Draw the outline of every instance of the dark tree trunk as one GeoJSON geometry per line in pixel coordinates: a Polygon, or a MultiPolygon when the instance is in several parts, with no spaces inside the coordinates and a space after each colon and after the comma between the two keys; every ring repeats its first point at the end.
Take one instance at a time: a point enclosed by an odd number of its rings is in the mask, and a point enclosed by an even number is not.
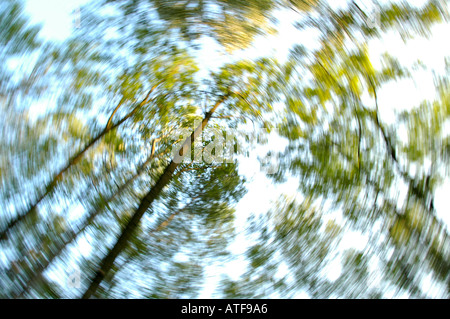
{"type": "Polygon", "coordinates": [[[65,239],[58,245],[55,251],[52,251],[52,255],[40,262],[38,267],[27,281],[23,285],[24,289],[13,298],[22,297],[32,288],[42,275],[46,268],[60,255],[62,251],[76,239],[94,220],[101,213],[108,203],[112,201],[130,186],[132,182],[144,172],[146,168],[154,157],[155,146],[156,140],[154,140],[152,144],[152,150],[150,155],[146,161],[139,167],[135,174],[131,177],[112,194],[108,198],[104,199],[103,205],[91,211],[86,219],[76,232],[74,231],[67,235],[65,239]]]}
{"type": "Polygon", "coordinates": [[[136,229],[142,217],[153,202],[157,199],[164,187],[168,185],[172,178],[174,172],[181,162],[180,158],[184,157],[187,146],[191,146],[195,140],[201,133],[215,111],[218,107],[227,97],[226,95],[219,100],[205,116],[201,124],[185,141],[175,157],[168,165],[153,187],[150,190],[141,201],[139,206],[136,210],[123,231],[122,232],[113,248],[109,252],[102,261],[99,269],[90,283],[88,288],[81,298],[86,299],[90,298],[96,291],[100,284],[112,267],[117,256],[123,251],[132,235],[136,229]]]}
{"type": "Polygon", "coordinates": [[[112,126],[111,123],[112,117],[117,110],[122,104],[122,100],[118,105],[111,116],[106,127],[96,136],[89,141],[84,147],[84,148],[70,158],[68,162],[59,172],[54,175],[52,179],[45,187],[25,212],[20,213],[17,217],[10,221],[4,229],[0,233],[0,240],[3,240],[7,238],[7,233],[19,223],[23,221],[34,212],[38,204],[53,191],[58,182],[62,179],[63,174],[67,171],[74,165],[81,160],[84,154],[106,134],[119,126],[128,119],[135,114],[137,110],[147,102],[150,95],[154,88],[153,87],[142,102],[141,102],[126,115],[112,126]]]}

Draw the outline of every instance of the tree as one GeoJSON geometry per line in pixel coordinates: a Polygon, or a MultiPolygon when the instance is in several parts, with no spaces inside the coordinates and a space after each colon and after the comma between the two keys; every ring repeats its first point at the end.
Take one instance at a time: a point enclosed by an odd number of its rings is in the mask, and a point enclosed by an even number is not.
{"type": "MultiPolygon", "coordinates": [[[[65,258],[64,253],[85,232],[96,225],[96,220],[101,219],[105,205],[117,219],[119,226],[129,230],[121,232],[126,238],[119,249],[111,251],[117,256],[128,244],[136,224],[128,223],[129,208],[122,204],[115,207],[108,203],[118,197],[125,201],[136,200],[125,189],[132,187],[132,193],[137,191],[136,187],[143,189],[159,180],[163,182],[154,186],[144,199],[139,213],[141,218],[149,204],[160,196],[164,185],[175,179],[171,176],[181,164],[170,160],[172,126],[191,127],[201,114],[200,106],[204,97],[223,96],[212,110],[205,115],[204,127],[213,114],[223,118],[218,120],[223,123],[225,117],[230,116],[230,121],[241,122],[241,117],[231,116],[242,110],[251,118],[259,118],[264,111],[268,112],[275,97],[265,97],[254,93],[255,84],[267,82],[266,87],[273,84],[263,78],[265,73],[276,71],[277,66],[266,61],[242,62],[236,65],[230,65],[213,75],[206,92],[199,89],[194,77],[197,68],[186,51],[163,39],[164,33],[152,36],[154,51],[136,51],[136,59],[130,62],[127,56],[111,57],[107,52],[113,47],[121,47],[122,43],[91,43],[89,32],[85,37],[69,40],[64,48],[53,50],[53,64],[48,75],[67,80],[58,93],[58,110],[48,112],[38,123],[49,128],[69,124],[69,137],[78,150],[70,151],[74,155],[63,156],[61,169],[54,168],[45,172],[46,186],[37,188],[38,194],[25,211],[9,221],[4,230],[3,235],[9,232],[5,245],[20,239],[27,245],[18,251],[18,259],[10,261],[11,269],[9,273],[14,283],[5,291],[5,295],[26,296],[40,291],[45,296],[59,296],[58,288],[47,282],[42,282],[42,274],[59,258],[65,258]],[[93,108],[93,89],[97,98],[113,96],[116,106],[106,110],[108,120],[103,125],[99,119],[101,112],[94,120],[80,122],[77,115],[93,108]],[[85,216],[72,222],[62,211],[80,202],[87,210],[85,216]],[[146,152],[142,152],[142,147],[152,144],[149,158],[135,174],[132,168],[146,152]],[[72,197],[60,212],[55,211],[48,203],[65,196],[72,197]],[[101,74],[101,70],[112,65],[118,66],[112,74],[101,74]],[[132,184],[147,165],[150,169],[137,184],[132,184]],[[225,98],[227,109],[213,113],[225,98]],[[18,274],[14,269],[29,263],[27,270],[18,274]],[[260,104],[258,109],[253,109],[249,101],[260,104]],[[157,148],[159,156],[157,160],[152,156],[157,148]],[[49,227],[55,231],[50,232],[44,231],[49,227]],[[123,184],[115,189],[116,182],[123,184]],[[118,164],[117,157],[125,164],[118,164]],[[116,214],[117,209],[126,211],[116,214]],[[239,78],[248,84],[240,83],[239,78]]],[[[51,163],[59,160],[55,153],[44,155],[42,160],[51,163]]],[[[100,28],[96,36],[107,32],[100,28]]],[[[114,218],[110,218],[107,224],[114,224],[114,218]]],[[[109,235],[113,238],[117,233],[111,231],[109,235]]],[[[175,198],[170,207],[176,208],[175,198]]],[[[226,209],[219,202],[217,208],[226,209]]],[[[135,45],[132,38],[128,47],[135,45]]],[[[43,139],[50,139],[47,134],[43,139]]]]}
{"type": "Polygon", "coordinates": [[[274,10],[287,7],[294,10],[306,11],[310,10],[318,5],[319,0],[297,1],[276,1],[270,0],[248,1],[243,2],[238,0],[230,1],[217,0],[213,1],[169,1],[151,0],[133,1],[109,0],[105,3],[119,3],[124,16],[128,21],[140,19],[135,32],[145,34],[149,26],[153,25],[151,19],[159,18],[164,27],[180,35],[182,39],[192,43],[204,37],[210,37],[230,52],[249,47],[256,36],[274,32],[276,29],[270,23],[277,19],[272,14],[274,10]]]}
{"type": "MultiPolygon", "coordinates": [[[[6,256],[2,295],[6,297],[125,297],[178,298],[198,296],[212,266],[228,261],[227,245],[234,239],[234,206],[245,193],[245,180],[238,174],[239,162],[224,155],[245,152],[243,145],[251,147],[256,140],[239,130],[247,123],[262,128],[265,135],[279,124],[279,134],[290,141],[273,181],[281,181],[290,174],[299,178],[299,199],[283,198],[259,220],[254,216],[247,231],[257,238],[247,252],[248,270],[238,281],[222,278],[219,294],[229,297],[297,296],[302,289],[314,297],[382,297],[386,286],[406,291],[412,296],[423,296],[421,280],[431,273],[436,283],[448,286],[448,237],[443,223],[435,216],[433,194],[448,157],[448,137],[444,136],[443,123],[448,114],[448,88],[442,79],[440,99],[399,115],[399,122],[415,132],[405,142],[379,118],[377,93],[384,83],[408,75],[408,71],[387,54],[383,70],[374,69],[364,42],[390,29],[399,29],[406,40],[415,32],[425,36],[431,25],[447,18],[445,3],[430,0],[422,8],[389,3],[380,8],[380,28],[368,28],[367,15],[355,1],[338,10],[321,1],[195,1],[174,3],[155,1],[109,1],[91,4],[82,10],[81,28],[62,45],[48,44],[41,47],[32,77],[25,75],[17,96],[8,103],[12,115],[4,124],[9,163],[19,171],[1,177],[6,188],[2,193],[2,249],[6,256]],[[201,68],[190,45],[203,36],[210,36],[230,51],[248,46],[254,37],[268,28],[274,9],[300,10],[298,27],[318,30],[321,35],[318,50],[296,46],[286,63],[270,58],[229,62],[202,79],[197,73],[201,68]],[[370,251],[337,251],[339,241],[349,229],[369,234],[370,251]],[[68,265],[79,265],[83,293],[50,278],[67,278],[68,265]],[[23,111],[34,100],[47,101],[52,107],[33,120],[23,111]],[[342,272],[333,280],[323,274],[337,256],[342,259],[342,272]],[[380,265],[380,287],[373,286],[371,263],[375,259],[380,265]],[[396,198],[399,182],[408,187],[408,195],[403,207],[396,198]],[[382,225],[380,233],[369,232],[375,225],[382,225]],[[342,222],[332,216],[341,211],[342,222]],[[424,166],[427,159],[433,163],[429,169],[424,166]],[[413,164],[418,168],[414,174],[409,168],[413,164]],[[385,247],[394,252],[387,257],[385,247]]],[[[22,35],[10,31],[15,42],[22,35]]]]}
{"type": "MultiPolygon", "coordinates": [[[[342,230],[363,232],[369,238],[367,246],[361,251],[350,250],[342,253],[342,268],[337,279],[329,280],[321,273],[325,267],[317,267],[316,263],[325,262],[323,256],[315,258],[324,250],[317,248],[311,253],[303,248],[304,234],[299,226],[291,227],[286,240],[278,229],[277,218],[272,224],[273,241],[269,240],[266,231],[261,232],[260,241],[248,251],[252,261],[265,256],[266,267],[255,280],[256,267],[249,270],[247,277],[238,282],[226,281],[226,291],[249,297],[261,296],[252,283],[264,282],[276,272],[274,266],[282,260],[288,263],[287,273],[294,274],[293,282],[297,283],[313,297],[382,298],[388,286],[398,294],[406,292],[411,297],[429,297],[422,287],[423,279],[431,275],[443,298],[449,294],[449,244],[447,226],[437,217],[433,203],[435,190],[444,176],[448,176],[447,138],[442,126],[448,117],[448,87],[445,82],[437,87],[441,97],[435,102],[425,102],[410,111],[402,112],[392,126],[385,125],[380,118],[377,94],[383,83],[408,76],[410,72],[400,66],[400,62],[386,54],[383,70],[373,68],[365,44],[348,47],[326,40],[318,51],[309,52],[299,46],[293,51],[292,58],[301,63],[297,70],[306,80],[304,86],[289,89],[285,119],[280,131],[290,141],[286,151],[279,155],[281,168],[274,180],[284,180],[287,170],[299,178],[299,188],[305,199],[323,208],[323,219],[331,211],[341,211],[344,221],[337,224],[342,230]],[[404,201],[398,200],[402,184],[408,193],[404,201]],[[402,126],[410,132],[406,141],[399,133],[402,126]],[[378,263],[377,270],[369,269],[370,262],[378,263]],[[362,97],[371,96],[371,103],[362,97]],[[270,247],[263,244],[271,241],[270,247]],[[301,262],[308,255],[306,263],[301,262]],[[256,249],[261,252],[253,254],[256,249]]],[[[305,234],[319,236],[313,242],[332,245],[334,241],[328,240],[326,231],[310,227],[305,234]]],[[[292,205],[280,211],[292,218],[302,218],[305,209],[292,205]]],[[[271,293],[291,293],[284,279],[271,286],[271,293]]],[[[421,18],[431,16],[426,10],[417,16],[421,18]]],[[[417,28],[421,33],[428,20],[427,20],[417,28]]],[[[329,32],[333,39],[339,33],[329,32]]],[[[432,4],[429,13],[437,8],[432,4]]],[[[315,209],[308,209],[314,215],[315,209]]]]}

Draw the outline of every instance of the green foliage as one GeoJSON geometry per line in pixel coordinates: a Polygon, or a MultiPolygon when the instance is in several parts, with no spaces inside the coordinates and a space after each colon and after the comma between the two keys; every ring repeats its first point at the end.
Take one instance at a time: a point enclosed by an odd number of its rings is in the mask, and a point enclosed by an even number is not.
{"type": "Polygon", "coordinates": [[[40,27],[34,26],[29,26],[27,19],[23,14],[23,7],[22,3],[16,0],[6,0],[0,7],[0,18],[1,22],[0,35],[0,53],[3,59],[4,58],[22,54],[30,50],[35,49],[41,44],[37,37],[40,27]]]}
{"type": "MultiPolygon", "coordinates": [[[[286,169],[299,178],[299,188],[306,197],[322,197],[335,209],[341,210],[348,225],[372,238],[370,244],[374,253],[366,251],[344,258],[342,275],[332,283],[321,282],[319,286],[310,286],[309,293],[313,296],[340,296],[350,298],[382,296],[381,291],[364,289],[373,276],[367,268],[367,259],[372,258],[384,259],[387,246],[395,252],[380,266],[384,270],[382,282],[387,285],[394,285],[399,292],[404,289],[413,296],[423,296],[426,292],[420,289],[420,281],[425,274],[432,273],[435,284],[443,287],[443,296],[448,292],[448,276],[443,274],[448,268],[449,241],[445,225],[437,218],[433,204],[434,192],[442,180],[439,172],[448,171],[443,150],[448,132],[444,133],[444,123],[448,121],[446,90],[439,87],[442,97],[434,102],[425,102],[417,107],[399,114],[395,126],[389,127],[381,122],[378,107],[377,91],[386,82],[409,76],[410,72],[402,67],[399,61],[386,54],[381,70],[374,70],[364,45],[351,49],[335,44],[331,41],[324,42],[320,49],[310,53],[303,50],[294,50],[290,58],[311,74],[311,80],[305,81],[304,90],[291,89],[286,96],[287,106],[286,114],[280,133],[290,140],[287,150],[278,157],[282,160],[282,172],[273,178],[281,181],[286,169]],[[399,186],[406,183],[407,197],[402,205],[398,198],[399,186]],[[372,234],[372,227],[377,223],[390,226],[382,230],[382,235],[372,234]],[[372,106],[362,96],[368,92],[373,100],[372,106]],[[405,140],[399,133],[399,128],[404,128],[408,134],[405,140]],[[345,285],[353,287],[353,291],[344,290],[345,285]]],[[[398,19],[407,7],[399,7],[390,13],[398,19]]],[[[427,17],[428,7],[421,14],[427,17]]],[[[427,21],[421,27],[428,26],[427,21]]]]}
{"type": "Polygon", "coordinates": [[[215,1],[210,3],[202,1],[161,1],[157,0],[151,1],[120,1],[120,8],[127,20],[138,14],[142,6],[155,10],[159,19],[163,22],[165,27],[175,30],[180,34],[183,39],[190,41],[196,40],[203,36],[209,36],[225,47],[230,50],[243,48],[248,46],[255,35],[263,33],[267,28],[267,18],[269,13],[275,6],[275,1],[215,1]]]}
{"type": "Polygon", "coordinates": [[[76,298],[78,293],[53,280],[74,264],[79,265],[87,281],[95,275],[104,257],[109,254],[139,205],[162,175],[170,180],[131,234],[95,295],[106,298],[196,298],[213,270],[225,265],[233,257],[229,249],[238,234],[252,239],[244,256],[248,268],[237,280],[224,275],[215,294],[232,298],[294,297],[304,290],[312,297],[381,298],[387,286],[397,293],[405,291],[412,297],[427,295],[420,287],[423,279],[431,273],[433,284],[444,286],[443,295],[449,294],[449,242],[445,225],[435,216],[434,195],[448,171],[450,145],[447,127],[450,112],[447,80],[441,79],[437,101],[427,101],[398,115],[395,125],[387,126],[380,118],[377,93],[385,83],[412,75],[387,51],[380,70],[374,69],[366,42],[388,30],[398,30],[405,40],[415,34],[428,35],[432,24],[449,19],[443,2],[433,0],[418,8],[403,2],[389,2],[380,6],[380,26],[369,29],[366,15],[353,0],[337,10],[320,1],[103,1],[85,6],[81,29],[61,45],[44,44],[38,38],[38,28],[29,26],[17,1],[1,3],[0,54],[4,61],[37,52],[37,59],[29,62],[31,71],[18,72],[0,67],[2,107],[0,170],[2,216],[1,227],[8,230],[1,243],[7,277],[1,284],[2,297],[76,298]],[[246,179],[239,174],[239,161],[223,162],[217,142],[232,127],[244,156],[276,126],[289,145],[279,156],[279,170],[273,177],[275,183],[290,177],[298,179],[298,198],[281,197],[266,214],[251,214],[242,234],[236,227],[236,206],[246,193],[246,179]],[[256,36],[272,32],[273,12],[279,8],[300,11],[298,26],[320,31],[319,48],[311,49],[301,44],[293,47],[286,63],[270,58],[230,62],[200,78],[202,68],[189,45],[210,36],[228,51],[249,47],[256,36]],[[212,116],[191,151],[194,159],[184,161],[174,172],[164,175],[180,140],[177,129],[192,129],[206,116],[212,116]],[[348,232],[357,232],[369,238],[365,249],[337,249],[348,232]],[[238,131],[248,123],[266,129],[256,140],[238,131]],[[31,104],[39,101],[47,104],[45,111],[34,117],[31,104]],[[7,224],[23,211],[31,213],[12,228],[7,224]],[[374,260],[378,262],[380,286],[374,285],[374,260]],[[332,279],[325,274],[337,262],[341,268],[332,279]],[[405,185],[406,200],[399,200],[400,185],[405,185]],[[400,135],[398,127],[408,132],[406,140],[400,135]],[[208,161],[206,153],[217,157],[208,161]],[[195,160],[201,148],[201,161],[195,160]]]}

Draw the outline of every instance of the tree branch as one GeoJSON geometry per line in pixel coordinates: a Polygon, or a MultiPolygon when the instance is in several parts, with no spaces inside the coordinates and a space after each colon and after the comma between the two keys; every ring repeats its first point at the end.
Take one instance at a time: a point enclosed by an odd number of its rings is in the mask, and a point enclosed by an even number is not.
{"type": "Polygon", "coordinates": [[[114,246],[104,258],[101,263],[99,268],[90,283],[88,288],[82,296],[83,299],[88,299],[94,294],[101,283],[112,267],[117,257],[127,245],[129,240],[134,233],[140,221],[144,214],[153,202],[158,198],[164,187],[165,187],[169,184],[173,177],[173,173],[179,165],[179,161],[178,160],[184,156],[185,146],[192,145],[209,121],[212,115],[216,110],[228,97],[226,94],[225,96],[221,97],[205,116],[202,122],[196,130],[187,138],[178,152],[178,153],[166,167],[163,173],[159,178],[154,185],[141,201],[139,206],[136,210],[119,237],[114,246]]]}
{"type": "MultiPolygon", "coordinates": [[[[50,182],[48,182],[43,191],[39,194],[35,200],[28,208],[25,212],[20,213],[12,220],[6,226],[0,233],[0,240],[5,240],[9,231],[19,223],[24,221],[27,217],[33,213],[41,201],[52,192],[65,173],[73,166],[80,161],[84,154],[104,136],[110,131],[118,127],[137,112],[138,109],[147,103],[150,95],[156,86],[154,86],[147,95],[137,106],[121,119],[113,125],[107,125],[98,135],[93,138],[76,154],[71,157],[63,168],[53,176],[50,182]]],[[[120,102],[115,111],[121,106],[120,102]]]]}

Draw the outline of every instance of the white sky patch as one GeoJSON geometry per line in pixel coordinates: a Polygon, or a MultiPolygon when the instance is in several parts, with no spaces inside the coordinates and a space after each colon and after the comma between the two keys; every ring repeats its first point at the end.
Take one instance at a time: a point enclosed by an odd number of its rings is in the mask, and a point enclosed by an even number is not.
{"type": "Polygon", "coordinates": [[[339,246],[339,250],[356,249],[356,250],[363,251],[366,246],[367,246],[368,242],[368,235],[364,235],[359,232],[354,231],[350,231],[345,234],[342,239],[339,246]]]}
{"type": "Polygon", "coordinates": [[[48,38],[56,40],[65,40],[72,32],[74,27],[76,27],[76,22],[77,16],[76,12],[79,7],[90,0],[28,0],[25,7],[26,11],[30,14],[32,23],[42,23],[43,27],[41,31],[41,35],[48,38]]]}
{"type": "MultiPolygon", "coordinates": [[[[444,57],[450,55],[450,41],[446,41],[450,32],[450,24],[440,24],[432,27],[432,37],[428,39],[421,37],[417,37],[413,39],[409,40],[405,43],[398,34],[392,31],[388,33],[381,39],[370,40],[370,52],[373,57],[379,56],[386,52],[393,56],[401,57],[400,63],[404,66],[411,66],[419,60],[423,62],[430,69],[442,70],[445,65],[445,61],[444,57]]],[[[372,60],[375,67],[380,67],[381,65],[376,60],[372,60]]]]}
{"type": "Polygon", "coordinates": [[[297,294],[294,298],[295,299],[311,299],[310,295],[306,292],[305,291],[301,291],[301,292],[297,294]]]}
{"type": "Polygon", "coordinates": [[[402,41],[399,35],[394,32],[390,32],[381,39],[372,40],[369,44],[369,49],[373,64],[376,69],[381,69],[382,66],[380,58],[382,54],[387,52],[392,56],[397,57],[403,67],[412,68],[419,60],[426,66],[427,70],[418,70],[414,72],[412,79],[404,79],[386,84],[379,92],[379,101],[380,113],[382,120],[389,124],[393,124],[395,119],[395,112],[406,110],[418,105],[425,100],[433,100],[436,96],[433,73],[442,74],[445,68],[445,58],[450,56],[450,41],[445,40],[450,32],[450,24],[435,25],[432,29],[432,37],[428,39],[420,37],[407,41],[406,43],[402,41]]]}
{"type": "Polygon", "coordinates": [[[232,260],[225,265],[224,269],[224,273],[229,276],[231,280],[237,280],[243,275],[246,270],[247,264],[245,259],[244,259],[242,255],[239,259],[232,260]]]}
{"type": "Polygon", "coordinates": [[[342,265],[341,258],[334,258],[322,271],[325,277],[330,281],[334,281],[338,279],[342,272],[342,265]]]}
{"type": "Polygon", "coordinates": [[[442,220],[446,224],[448,232],[450,229],[450,213],[449,215],[450,201],[449,197],[450,191],[450,181],[447,177],[442,185],[438,187],[435,193],[434,205],[435,207],[438,218],[442,220]]]}
{"type": "Polygon", "coordinates": [[[255,57],[276,56],[280,61],[284,61],[288,55],[293,43],[297,43],[300,42],[309,47],[307,48],[317,47],[317,43],[316,39],[317,33],[299,30],[294,26],[294,22],[298,19],[296,14],[291,10],[281,10],[276,13],[276,18],[280,21],[277,27],[278,32],[273,35],[256,37],[252,47],[246,50],[237,53],[237,58],[245,58],[254,59],[255,57]]]}
{"type": "Polygon", "coordinates": [[[446,287],[443,287],[439,285],[434,284],[433,281],[432,274],[428,274],[423,279],[421,283],[421,287],[424,292],[426,292],[428,298],[442,298],[442,291],[446,289],[446,287]]]}

